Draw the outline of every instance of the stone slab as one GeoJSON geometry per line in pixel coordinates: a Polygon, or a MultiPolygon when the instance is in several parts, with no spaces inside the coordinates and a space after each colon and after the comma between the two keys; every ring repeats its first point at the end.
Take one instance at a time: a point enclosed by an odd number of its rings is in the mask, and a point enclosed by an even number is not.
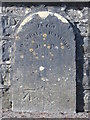
{"type": "Polygon", "coordinates": [[[51,12],[45,11],[40,11],[33,14],[30,14],[21,21],[18,28],[16,29],[15,34],[14,53],[13,51],[14,58],[12,62],[12,67],[13,73],[11,79],[12,77],[12,98],[13,104],[12,102],[13,108],[12,106],[13,111],[23,111],[35,113],[37,112],[40,113],[47,113],[51,114],[55,113],[58,114],[61,112],[71,112],[69,113],[75,112],[76,108],[76,83],[75,79],[76,79],[75,58],[75,38],[72,27],[69,23],[64,17],[59,14],[51,12]]]}

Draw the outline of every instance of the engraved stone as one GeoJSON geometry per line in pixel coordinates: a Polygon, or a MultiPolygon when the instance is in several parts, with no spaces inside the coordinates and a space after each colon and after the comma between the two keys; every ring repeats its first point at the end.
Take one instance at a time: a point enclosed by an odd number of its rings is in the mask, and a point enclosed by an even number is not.
{"type": "Polygon", "coordinates": [[[21,23],[16,32],[15,36],[18,36],[18,41],[16,38],[15,40],[14,47],[14,51],[13,55],[14,55],[12,63],[13,74],[12,75],[12,88],[13,110],[15,111],[38,112],[38,113],[45,112],[53,114],[51,113],[70,112],[75,112],[76,108],[76,82],[75,80],[76,76],[75,63],[75,40],[74,42],[75,37],[73,31],[73,30],[69,22],[63,17],[59,14],[46,11],[41,11],[43,12],[39,12],[32,14],[28,15],[21,23]]]}

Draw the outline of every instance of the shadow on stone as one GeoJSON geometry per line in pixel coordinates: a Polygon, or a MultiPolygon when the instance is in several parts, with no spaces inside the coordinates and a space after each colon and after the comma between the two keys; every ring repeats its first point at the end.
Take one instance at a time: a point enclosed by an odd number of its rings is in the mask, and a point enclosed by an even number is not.
{"type": "Polygon", "coordinates": [[[84,112],[84,95],[83,80],[83,71],[84,57],[83,59],[84,54],[83,45],[82,47],[83,43],[84,45],[83,38],[80,34],[80,31],[77,27],[76,22],[75,25],[72,25],[74,31],[76,44],[76,112],[84,112]]]}

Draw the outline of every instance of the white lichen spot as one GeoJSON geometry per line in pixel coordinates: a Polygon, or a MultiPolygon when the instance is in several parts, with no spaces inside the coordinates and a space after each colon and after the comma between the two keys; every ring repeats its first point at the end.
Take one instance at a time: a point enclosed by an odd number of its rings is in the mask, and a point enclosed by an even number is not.
{"type": "Polygon", "coordinates": [[[49,79],[46,79],[46,81],[49,81],[49,79]]]}
{"type": "Polygon", "coordinates": [[[68,76],[65,80],[65,82],[69,79],[68,76]]]}
{"type": "Polygon", "coordinates": [[[10,64],[11,62],[10,61],[6,61],[6,64],[10,64]]]}
{"type": "Polygon", "coordinates": [[[52,84],[55,86],[56,86],[56,84],[52,84]]]}
{"type": "Polygon", "coordinates": [[[51,71],[51,68],[48,69],[51,71]]]}
{"type": "Polygon", "coordinates": [[[41,71],[42,71],[46,68],[44,66],[40,66],[39,69],[41,71]]]}
{"type": "Polygon", "coordinates": [[[65,7],[61,7],[61,11],[64,11],[65,9],[65,7]]]}
{"type": "Polygon", "coordinates": [[[20,55],[20,58],[23,59],[24,57],[24,55],[20,55]]]}
{"type": "Polygon", "coordinates": [[[35,57],[38,61],[39,57],[38,56],[35,57]]]}
{"type": "Polygon", "coordinates": [[[77,12],[79,16],[79,17],[83,17],[83,15],[81,11],[79,9],[77,12]]]}
{"type": "Polygon", "coordinates": [[[46,56],[42,55],[41,57],[44,58],[46,56]]]}
{"type": "Polygon", "coordinates": [[[51,104],[55,103],[55,101],[52,101],[51,104]]]}
{"type": "Polygon", "coordinates": [[[24,87],[22,86],[21,84],[20,88],[24,87]]]}
{"type": "Polygon", "coordinates": [[[26,8],[25,13],[26,14],[28,14],[31,10],[32,9],[26,8]]]}
{"type": "Polygon", "coordinates": [[[45,39],[47,38],[43,38],[43,41],[47,40],[45,39]]]}
{"type": "Polygon", "coordinates": [[[69,68],[69,71],[71,71],[71,68],[69,68]]]}
{"type": "Polygon", "coordinates": [[[86,76],[86,73],[84,73],[84,76],[86,76]]]}
{"type": "Polygon", "coordinates": [[[67,76],[66,80],[70,79],[68,78],[67,76]]]}
{"type": "Polygon", "coordinates": [[[49,80],[46,78],[42,77],[41,80],[44,81],[48,82],[49,80]]]}
{"type": "Polygon", "coordinates": [[[58,49],[58,46],[55,46],[55,49],[58,49]]]}
{"type": "Polygon", "coordinates": [[[44,81],[45,81],[45,78],[42,77],[41,80],[44,81]]]}
{"type": "Polygon", "coordinates": [[[60,44],[61,45],[63,45],[62,41],[60,44]]]}
{"type": "Polygon", "coordinates": [[[60,78],[58,78],[58,81],[60,81],[60,78]]]}

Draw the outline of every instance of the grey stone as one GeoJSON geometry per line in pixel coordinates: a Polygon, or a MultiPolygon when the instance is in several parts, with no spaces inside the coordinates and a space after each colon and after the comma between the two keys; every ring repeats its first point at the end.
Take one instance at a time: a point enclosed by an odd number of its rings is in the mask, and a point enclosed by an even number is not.
{"type": "Polygon", "coordinates": [[[0,63],[1,65],[2,57],[2,41],[0,39],[0,63]]]}
{"type": "Polygon", "coordinates": [[[10,59],[10,51],[11,41],[7,40],[3,40],[2,43],[3,52],[2,53],[2,60],[3,62],[11,60],[10,59]]]}
{"type": "Polygon", "coordinates": [[[0,111],[2,108],[2,89],[0,89],[0,111]]]}
{"type": "MultiPolygon", "coordinates": [[[[5,34],[5,38],[3,39],[8,39],[8,33],[11,34],[12,34],[12,29],[14,30],[15,27],[18,22],[19,24],[19,21],[22,21],[22,17],[23,19],[25,15],[29,13],[33,13],[39,10],[43,10],[48,11],[46,10],[53,12],[51,11],[57,12],[61,15],[67,18],[70,22],[71,23],[73,23],[73,28],[77,27],[79,28],[74,30],[76,46],[76,69],[77,73],[76,77],[77,87],[77,91],[76,110],[79,112],[84,110],[84,99],[83,101],[84,93],[84,89],[87,89],[88,77],[86,73],[86,65],[83,65],[83,61],[85,64],[86,62],[85,60],[88,58],[84,57],[85,52],[87,52],[88,38],[89,37],[85,37],[86,35],[82,33],[85,33],[88,26],[88,9],[87,7],[77,6],[75,8],[72,6],[70,6],[70,9],[67,5],[65,9],[65,7],[61,7],[61,5],[58,9],[58,7],[40,5],[37,10],[36,8],[38,7],[32,6],[30,6],[26,7],[24,3],[22,4],[18,4],[16,3],[14,7],[14,2],[13,4],[12,2],[13,6],[7,6],[7,4],[5,8],[3,5],[3,14],[6,15],[3,17],[8,16],[8,18],[9,18],[7,22],[10,23],[7,30],[7,26],[6,25],[4,36],[5,34]],[[81,17],[79,16],[78,11],[78,10],[82,12],[81,13],[84,15],[81,17]],[[83,53],[83,49],[84,47],[84,51],[83,53]],[[67,12],[66,13],[66,14],[63,13],[67,12]],[[67,17],[66,15],[67,13],[67,17]],[[81,32],[81,36],[80,34],[81,32]],[[75,25],[77,26],[74,26],[75,25]]],[[[7,49],[4,50],[6,51],[3,55],[3,61],[6,60],[7,60],[9,54],[8,50],[10,50],[9,48],[9,44],[5,45],[4,47],[6,48],[7,45],[7,49]]],[[[3,69],[3,77],[5,77],[8,79],[3,79],[5,85],[7,85],[10,76],[5,72],[8,70],[3,69]]],[[[43,66],[39,68],[42,69],[46,68],[43,66]]],[[[12,39],[11,39],[10,41],[16,41],[12,39]]],[[[7,63],[10,61],[4,61],[7,63]]],[[[10,95],[12,93],[12,89],[11,91],[10,95]]],[[[27,96],[29,99],[29,94],[27,96]]],[[[16,38],[19,38],[17,35],[16,38]]],[[[15,57],[14,55],[12,58],[15,57]]],[[[54,48],[57,49],[57,47],[54,48]]],[[[20,57],[23,58],[23,56],[20,57]]],[[[57,80],[60,81],[60,79],[57,80]]],[[[72,28],[71,26],[70,29],[72,28]]],[[[13,56],[13,51],[12,54],[13,56]]],[[[46,101],[46,96],[45,99],[46,101]]],[[[87,56],[86,54],[85,56],[87,56]]],[[[22,37],[21,38],[22,40],[22,37]]],[[[12,74],[11,75],[12,77],[12,74]]],[[[12,82],[12,79],[11,80],[12,82]]]]}
{"type": "Polygon", "coordinates": [[[34,113],[37,112],[39,113],[44,112],[53,114],[54,113],[59,114],[59,112],[75,112],[76,108],[76,84],[75,77],[76,79],[75,60],[75,43],[74,38],[75,38],[72,27],[66,19],[56,14],[51,16],[50,14],[46,13],[44,17],[46,16],[47,17],[43,19],[43,13],[40,17],[38,14],[34,15],[31,19],[30,16],[27,16],[20,25],[18,29],[16,29],[15,41],[14,48],[15,50],[13,54],[14,55],[14,59],[12,65],[13,72],[12,77],[13,79],[11,85],[12,83],[12,91],[13,111],[25,111],[34,113]]]}
{"type": "Polygon", "coordinates": [[[0,14],[0,40],[1,42],[2,34],[2,20],[1,22],[2,16],[0,14]]]}
{"type": "Polygon", "coordinates": [[[84,107],[85,111],[90,111],[90,90],[85,90],[84,93],[85,94],[84,98],[85,106],[84,107]]]}
{"type": "Polygon", "coordinates": [[[2,95],[3,93],[2,100],[2,109],[9,109],[10,108],[9,97],[9,91],[6,90],[8,89],[3,89],[2,92],[3,92],[2,95]]]}
{"type": "Polygon", "coordinates": [[[2,107],[2,89],[0,89],[0,118],[2,118],[2,111],[1,113],[2,107]]]}
{"type": "Polygon", "coordinates": [[[0,0],[0,15],[2,12],[2,4],[0,0]]]}
{"type": "Polygon", "coordinates": [[[57,1],[53,0],[25,0],[19,1],[21,0],[1,0],[1,2],[89,2],[89,0],[55,0],[57,1]]]}

